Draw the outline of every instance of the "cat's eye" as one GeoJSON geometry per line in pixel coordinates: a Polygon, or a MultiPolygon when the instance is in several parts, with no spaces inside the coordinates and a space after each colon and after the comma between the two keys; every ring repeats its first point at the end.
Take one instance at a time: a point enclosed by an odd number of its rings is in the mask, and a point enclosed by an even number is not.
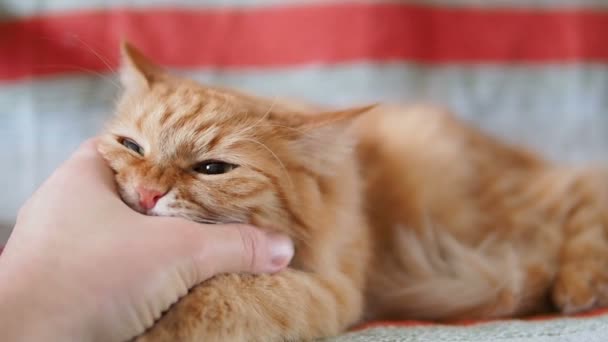
{"type": "Polygon", "coordinates": [[[209,175],[214,175],[223,174],[228,172],[238,167],[238,165],[228,163],[216,160],[209,160],[199,163],[194,166],[193,170],[198,173],[209,175]]]}
{"type": "Polygon", "coordinates": [[[133,140],[128,138],[120,138],[119,141],[122,145],[131,150],[137,153],[142,156],[143,156],[143,148],[133,140]]]}

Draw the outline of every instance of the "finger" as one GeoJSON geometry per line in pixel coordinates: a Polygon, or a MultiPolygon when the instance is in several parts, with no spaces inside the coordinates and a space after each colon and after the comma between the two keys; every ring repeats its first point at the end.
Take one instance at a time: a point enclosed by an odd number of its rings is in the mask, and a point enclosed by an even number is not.
{"type": "Polygon", "coordinates": [[[246,225],[237,225],[219,226],[215,225],[211,231],[216,233],[213,239],[220,243],[213,243],[209,248],[207,256],[212,260],[216,260],[217,267],[216,272],[242,272],[259,273],[276,272],[287,266],[294,254],[294,249],[293,242],[286,236],[282,234],[265,232],[259,229],[246,225]]]}
{"type": "Polygon", "coordinates": [[[164,234],[166,239],[169,233],[173,237],[174,245],[179,254],[184,254],[193,260],[194,274],[197,274],[196,281],[201,282],[216,274],[241,272],[252,273],[274,273],[286,267],[292,259],[294,252],[293,242],[285,235],[274,233],[268,233],[254,227],[246,225],[205,225],[179,219],[167,218],[155,218],[155,225],[164,225],[157,232],[164,234]]]}

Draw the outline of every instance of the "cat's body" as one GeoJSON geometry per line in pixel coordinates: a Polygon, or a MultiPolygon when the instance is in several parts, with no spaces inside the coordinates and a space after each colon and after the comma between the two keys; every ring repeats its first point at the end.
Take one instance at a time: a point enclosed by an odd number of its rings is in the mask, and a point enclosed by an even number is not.
{"type": "Polygon", "coordinates": [[[127,46],[127,66],[123,74],[127,90],[100,150],[115,169],[123,198],[132,207],[146,214],[180,216],[203,222],[245,222],[288,233],[296,243],[296,255],[289,269],[273,275],[220,275],[196,287],[158,320],[140,339],[144,341],[264,341],[302,340],[338,334],[357,322],[370,319],[448,319],[509,317],[548,310],[554,304],[561,312],[576,312],[608,304],[608,173],[599,169],[576,169],[554,166],[530,153],[486,136],[440,109],[428,106],[377,106],[340,112],[312,114],[316,109],[205,87],[163,73],[127,46]],[[158,193],[151,206],[142,201],[142,186],[158,193]],[[137,141],[137,148],[124,140],[137,141]]]}

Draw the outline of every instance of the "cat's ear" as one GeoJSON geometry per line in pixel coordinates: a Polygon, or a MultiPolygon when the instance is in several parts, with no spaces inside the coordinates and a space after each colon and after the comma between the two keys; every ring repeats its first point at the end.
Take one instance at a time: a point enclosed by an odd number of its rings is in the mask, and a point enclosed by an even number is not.
{"type": "Polygon", "coordinates": [[[160,67],[151,61],[128,41],[122,41],[121,46],[121,65],[120,76],[121,82],[126,91],[132,92],[132,91],[136,92],[149,89],[154,82],[159,80],[164,73],[161,67],[160,67]]]}
{"type": "Polygon", "coordinates": [[[370,111],[378,105],[373,105],[354,108],[340,111],[326,112],[309,115],[299,115],[288,119],[290,129],[293,129],[292,136],[292,147],[301,158],[306,159],[309,166],[313,166],[318,172],[333,170],[331,166],[341,162],[346,157],[350,155],[356,143],[356,139],[352,128],[357,118],[370,111]]]}

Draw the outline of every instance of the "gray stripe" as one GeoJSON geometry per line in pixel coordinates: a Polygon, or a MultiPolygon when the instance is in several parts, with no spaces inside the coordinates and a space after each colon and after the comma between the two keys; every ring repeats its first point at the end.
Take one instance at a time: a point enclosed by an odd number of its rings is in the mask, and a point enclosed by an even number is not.
{"type": "MultiPolygon", "coordinates": [[[[341,64],[334,67],[312,66],[299,69],[204,71],[180,71],[200,81],[242,88],[262,95],[300,98],[329,105],[344,106],[379,101],[394,102],[425,101],[441,103],[453,108],[460,115],[479,124],[490,131],[514,141],[532,145],[552,158],[569,161],[588,160],[608,160],[608,116],[605,112],[608,105],[608,67],[595,65],[557,65],[537,67],[527,66],[506,67],[492,66],[421,66],[400,63],[374,64],[341,64]]],[[[110,112],[117,90],[111,82],[95,76],[79,76],[46,79],[12,84],[0,84],[0,144],[6,148],[0,149],[0,160],[11,166],[0,169],[0,187],[5,195],[0,197],[0,221],[13,218],[19,203],[85,138],[98,132],[110,112]]]]}

